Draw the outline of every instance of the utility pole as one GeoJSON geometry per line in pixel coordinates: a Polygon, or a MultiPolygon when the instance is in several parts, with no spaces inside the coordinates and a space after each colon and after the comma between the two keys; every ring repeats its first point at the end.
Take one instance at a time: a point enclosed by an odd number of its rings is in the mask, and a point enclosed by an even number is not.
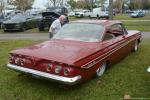
{"type": "Polygon", "coordinates": [[[109,0],[109,20],[113,20],[113,0],[109,0]]]}

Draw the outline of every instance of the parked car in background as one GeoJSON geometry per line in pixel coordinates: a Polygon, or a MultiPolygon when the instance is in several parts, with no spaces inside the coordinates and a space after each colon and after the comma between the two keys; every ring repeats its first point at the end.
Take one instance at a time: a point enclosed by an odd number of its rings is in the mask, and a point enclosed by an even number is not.
{"type": "Polygon", "coordinates": [[[90,11],[91,10],[79,10],[81,11],[76,11],[75,13],[75,17],[80,18],[84,17],[88,17],[88,15],[90,11]]]}
{"type": "Polygon", "coordinates": [[[2,26],[3,21],[5,21],[9,19],[13,16],[19,12],[17,11],[13,11],[9,12],[5,12],[0,14],[0,28],[1,30],[2,26]]]}
{"type": "Polygon", "coordinates": [[[75,17],[80,18],[84,17],[84,12],[82,11],[76,11],[75,13],[75,17]]]}
{"type": "Polygon", "coordinates": [[[28,29],[37,27],[37,23],[39,19],[29,14],[25,14],[19,13],[15,15],[9,19],[5,21],[3,21],[2,26],[2,27],[4,31],[4,32],[9,31],[23,31],[28,29]]]}
{"type": "Polygon", "coordinates": [[[131,14],[135,11],[130,10],[125,10],[125,14],[131,14]]]}
{"type": "Polygon", "coordinates": [[[75,13],[76,12],[72,11],[68,13],[69,18],[70,17],[74,17],[75,15],[75,13]]]}
{"type": "Polygon", "coordinates": [[[109,17],[108,11],[104,10],[102,9],[104,8],[99,7],[101,8],[94,8],[93,11],[88,14],[89,18],[104,18],[108,19],[109,17]]]}
{"type": "Polygon", "coordinates": [[[83,10],[84,14],[84,17],[88,17],[90,12],[92,11],[89,10],[83,10]]]}
{"type": "Polygon", "coordinates": [[[131,12],[130,17],[136,18],[139,17],[144,17],[145,15],[146,14],[142,11],[136,11],[132,13],[131,12]]]}
{"type": "Polygon", "coordinates": [[[105,70],[111,65],[119,61],[133,51],[138,51],[138,45],[141,40],[141,32],[134,30],[126,30],[123,25],[120,21],[98,20],[81,20],[79,21],[75,21],[64,25],[58,33],[54,35],[54,37],[50,40],[42,43],[27,47],[14,50],[10,52],[9,63],[7,64],[8,68],[15,70],[19,72],[29,74],[33,76],[40,77],[56,81],[62,83],[71,85],[76,84],[92,78],[93,76],[100,77],[104,74],[105,70]]]}
{"type": "MultiPolygon", "coordinates": [[[[39,31],[44,31],[44,29],[48,27],[49,28],[54,20],[55,20],[61,16],[59,15],[66,15],[67,17],[68,12],[67,8],[63,7],[54,7],[56,8],[52,7],[50,8],[46,8],[48,9],[44,12],[42,12],[42,16],[40,20],[38,22],[38,27],[39,31]]],[[[68,18],[68,16],[66,22],[70,21],[68,19],[68,18]]]]}

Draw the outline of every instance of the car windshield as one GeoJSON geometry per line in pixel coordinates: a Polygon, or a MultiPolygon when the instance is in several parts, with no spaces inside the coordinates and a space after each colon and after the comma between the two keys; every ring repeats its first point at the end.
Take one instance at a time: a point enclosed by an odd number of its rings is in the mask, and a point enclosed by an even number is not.
{"type": "Polygon", "coordinates": [[[20,13],[16,15],[11,18],[11,20],[17,20],[21,21],[25,20],[25,16],[22,14],[20,13]]]}
{"type": "Polygon", "coordinates": [[[92,42],[96,42],[100,41],[102,37],[103,27],[103,26],[99,24],[95,24],[81,23],[69,23],[71,24],[67,24],[63,26],[59,32],[55,35],[54,35],[53,39],[69,40],[77,41],[92,42]]]}

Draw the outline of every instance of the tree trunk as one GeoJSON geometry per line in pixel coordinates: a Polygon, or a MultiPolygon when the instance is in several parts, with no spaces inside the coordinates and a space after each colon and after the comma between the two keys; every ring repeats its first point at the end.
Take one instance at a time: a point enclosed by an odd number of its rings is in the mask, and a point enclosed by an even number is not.
{"type": "Polygon", "coordinates": [[[123,0],[119,1],[121,2],[120,5],[120,13],[123,14],[124,6],[124,1],[123,0]]]}
{"type": "Polygon", "coordinates": [[[109,0],[109,20],[113,20],[113,0],[109,0]]]}
{"type": "Polygon", "coordinates": [[[54,9],[56,6],[56,0],[52,1],[54,2],[54,9]]]}

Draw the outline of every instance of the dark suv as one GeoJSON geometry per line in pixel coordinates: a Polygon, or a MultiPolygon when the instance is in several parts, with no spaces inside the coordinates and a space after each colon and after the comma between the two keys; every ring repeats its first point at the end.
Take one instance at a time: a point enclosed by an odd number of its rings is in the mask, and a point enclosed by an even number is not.
{"type": "MultiPolygon", "coordinates": [[[[65,7],[50,7],[52,8],[47,8],[45,12],[42,12],[42,17],[39,21],[38,23],[38,27],[39,31],[44,31],[44,30],[47,26],[49,28],[54,20],[55,20],[61,16],[59,15],[67,15],[68,11],[65,7]]],[[[68,21],[68,16],[66,21],[67,23],[68,21]]]]}

